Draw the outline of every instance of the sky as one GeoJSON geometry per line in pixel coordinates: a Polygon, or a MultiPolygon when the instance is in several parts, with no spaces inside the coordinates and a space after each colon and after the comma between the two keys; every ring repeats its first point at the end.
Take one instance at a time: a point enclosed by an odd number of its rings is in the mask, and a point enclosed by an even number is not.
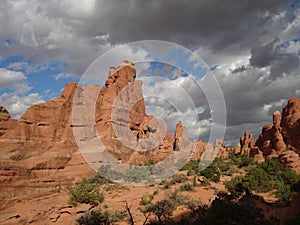
{"type": "MultiPolygon", "coordinates": [[[[14,118],[19,118],[31,104],[40,103],[59,96],[66,83],[80,80],[85,72],[94,61],[106,52],[117,47],[125,47],[128,54],[134,53],[140,59],[149,60],[154,53],[145,47],[134,52],[127,43],[143,40],[158,40],[171,42],[189,49],[203,60],[217,79],[223,94],[226,107],[226,131],[224,139],[227,144],[234,145],[239,142],[239,138],[247,128],[257,138],[263,125],[271,122],[273,112],[282,109],[290,98],[296,96],[300,97],[300,58],[300,1],[274,0],[225,0],[163,0],[83,0],[79,1],[65,0],[0,0],[0,104],[6,107],[14,118]]],[[[211,124],[211,106],[204,93],[199,93],[199,89],[190,80],[185,71],[178,70],[167,64],[146,63],[137,65],[140,78],[146,73],[172,75],[177,88],[167,89],[163,82],[145,83],[143,88],[148,91],[155,87],[161,95],[161,99],[149,97],[146,101],[149,112],[161,117],[171,133],[178,118],[174,115],[179,113],[163,98],[173,93],[175,97],[178,89],[183,90],[193,99],[194,107],[184,106],[187,102],[177,97],[179,107],[185,108],[181,115],[193,138],[200,134],[200,139],[207,140],[211,124]],[[193,112],[197,114],[197,123],[195,128],[193,112]]],[[[194,67],[192,58],[182,57],[177,58],[183,63],[187,61],[186,66],[194,67]]],[[[123,55],[121,53],[114,59],[108,59],[107,63],[116,66],[116,59],[120,61],[123,55]]],[[[106,77],[109,68],[99,68],[99,76],[106,77]]]]}

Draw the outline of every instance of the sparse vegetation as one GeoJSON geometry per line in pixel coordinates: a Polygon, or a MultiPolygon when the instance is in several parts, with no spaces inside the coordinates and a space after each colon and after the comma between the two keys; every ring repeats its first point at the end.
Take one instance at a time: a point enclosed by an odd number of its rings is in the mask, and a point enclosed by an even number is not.
{"type": "Polygon", "coordinates": [[[188,183],[181,185],[180,188],[181,191],[190,191],[194,190],[194,186],[191,184],[188,183]]]}
{"type": "Polygon", "coordinates": [[[170,181],[172,184],[179,183],[183,183],[187,181],[187,176],[184,174],[175,174],[171,177],[170,181]]]}
{"type": "Polygon", "coordinates": [[[129,189],[129,188],[123,185],[116,183],[115,184],[111,184],[105,187],[105,191],[108,192],[115,190],[123,190],[128,191],[129,189]]]}
{"type": "Polygon", "coordinates": [[[220,179],[220,174],[221,176],[220,169],[213,163],[210,165],[204,170],[200,172],[200,175],[204,176],[211,181],[216,182],[218,182],[220,179]]]}
{"type": "Polygon", "coordinates": [[[105,210],[103,211],[99,209],[97,210],[87,211],[80,217],[75,221],[80,225],[109,225],[116,224],[114,223],[124,219],[126,216],[125,212],[114,211],[110,210],[105,210]]]}
{"type": "Polygon", "coordinates": [[[255,167],[251,169],[245,176],[239,176],[226,183],[227,188],[234,193],[249,192],[253,191],[260,192],[267,192],[271,191],[275,189],[274,194],[279,200],[286,201],[290,200],[294,195],[294,191],[290,188],[296,184],[299,179],[299,177],[295,172],[281,164],[277,159],[274,158],[270,159],[266,159],[266,162],[259,164],[255,167]]]}
{"type": "MultiPolygon", "coordinates": [[[[188,220],[184,219],[184,224],[190,225],[203,224],[212,224],[225,225],[232,224],[255,225],[276,225],[270,222],[269,220],[265,219],[260,208],[257,208],[251,200],[252,199],[244,199],[238,203],[230,201],[231,197],[225,194],[222,194],[212,202],[211,206],[204,205],[200,205],[193,210],[188,220]]],[[[172,223],[175,224],[183,224],[180,220],[178,223],[172,223]]]]}
{"type": "Polygon", "coordinates": [[[99,185],[98,183],[94,183],[90,180],[84,179],[83,181],[79,182],[77,182],[74,186],[68,187],[68,189],[70,193],[69,204],[75,206],[79,203],[84,203],[94,205],[96,205],[100,203],[104,200],[104,198],[103,194],[99,192],[99,185]]]}
{"type": "Polygon", "coordinates": [[[154,195],[150,195],[152,194],[148,195],[144,195],[141,200],[140,203],[140,205],[144,206],[147,205],[152,204],[152,200],[154,199],[154,195]]]}
{"type": "Polygon", "coordinates": [[[156,176],[161,173],[162,173],[160,168],[154,167],[154,166],[150,164],[146,166],[141,166],[135,167],[137,166],[132,166],[130,169],[123,173],[117,172],[119,171],[112,170],[110,166],[101,166],[99,169],[99,173],[113,180],[123,180],[124,182],[135,183],[145,182],[150,184],[154,182],[153,174],[157,175],[156,176]]]}
{"type": "MultiPolygon", "coordinates": [[[[267,159],[266,162],[260,164],[256,163],[249,157],[230,154],[229,159],[223,159],[217,158],[211,163],[206,165],[205,170],[199,171],[199,160],[193,160],[187,163],[184,168],[189,170],[174,175],[167,180],[161,182],[161,186],[154,189],[152,193],[146,194],[140,199],[140,210],[145,216],[144,223],[149,225],[160,224],[170,224],[174,225],[179,224],[193,225],[198,224],[243,224],[278,225],[278,218],[272,218],[266,220],[263,216],[261,210],[254,205],[252,199],[251,191],[262,192],[271,192],[282,201],[289,201],[294,195],[299,188],[299,176],[292,170],[279,163],[277,159],[267,159]],[[210,186],[212,182],[220,182],[220,175],[230,175],[234,173],[244,174],[234,178],[230,181],[226,182],[227,191],[221,191],[215,190],[215,193],[218,197],[208,206],[202,204],[200,200],[195,199],[191,200],[187,197],[181,194],[180,191],[192,191],[198,186],[210,186]],[[190,216],[183,216],[179,222],[176,222],[171,219],[173,212],[179,205],[191,210],[190,216]],[[162,188],[167,189],[175,184],[178,191],[170,192],[165,199],[155,201],[154,198],[162,188]]],[[[125,185],[109,183],[109,181],[98,175],[91,179],[85,179],[68,188],[70,192],[70,203],[76,206],[77,203],[87,203],[93,205],[98,205],[103,201],[104,197],[100,190],[104,190],[108,192],[123,190],[130,190],[125,185]]],[[[88,211],[77,220],[78,224],[114,224],[124,219],[126,213],[129,224],[134,224],[135,212],[131,212],[130,208],[126,202],[126,210],[122,212],[111,211],[108,206],[92,211],[88,211]]],[[[114,171],[110,171],[108,167],[102,169],[118,178],[128,182],[140,182],[149,179],[153,171],[149,170],[151,166],[145,167],[133,167],[124,174],[120,174],[114,171]]],[[[285,225],[293,224],[297,220],[290,219],[285,225]]],[[[155,185],[150,186],[155,188],[155,185]]]]}

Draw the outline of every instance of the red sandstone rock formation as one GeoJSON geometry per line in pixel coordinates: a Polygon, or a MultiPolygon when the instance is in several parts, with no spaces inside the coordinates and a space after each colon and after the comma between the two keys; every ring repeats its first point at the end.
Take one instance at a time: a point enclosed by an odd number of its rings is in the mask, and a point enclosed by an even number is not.
{"type": "Polygon", "coordinates": [[[296,173],[300,174],[300,159],[299,155],[295,152],[291,150],[289,150],[282,152],[279,156],[279,161],[284,164],[293,169],[296,173]]]}
{"type": "Polygon", "coordinates": [[[183,148],[189,144],[188,136],[186,127],[183,126],[181,121],[179,121],[176,125],[174,136],[174,141],[173,148],[175,151],[179,151],[183,148]]]}
{"type": "Polygon", "coordinates": [[[10,114],[9,113],[5,107],[0,106],[0,137],[5,134],[7,130],[10,130],[16,127],[17,125],[17,120],[11,118],[10,114]]]}
{"type": "Polygon", "coordinates": [[[273,113],[273,124],[269,124],[264,127],[260,136],[256,143],[256,145],[264,152],[264,156],[277,155],[279,154],[288,148],[297,151],[300,146],[300,140],[299,142],[300,134],[300,100],[297,98],[292,98],[288,103],[286,107],[285,106],[282,113],[282,117],[280,120],[280,114],[278,111],[273,113]]]}
{"type": "MultiPolygon", "coordinates": [[[[44,189],[50,190],[59,184],[66,185],[80,179],[84,176],[88,176],[94,173],[91,168],[87,165],[78,151],[73,135],[71,124],[73,98],[76,90],[81,89],[80,85],[73,83],[69,83],[65,88],[61,96],[57,98],[44,103],[33,105],[25,112],[19,120],[13,120],[14,125],[0,138],[1,147],[0,156],[0,187],[2,193],[10,192],[16,189],[18,194],[13,197],[18,197],[23,198],[25,194],[30,198],[37,195],[40,190],[41,183],[45,185],[44,189]],[[29,188],[33,190],[29,193],[24,189],[29,188]]],[[[9,118],[4,124],[11,123],[9,118]]]]}
{"type": "Polygon", "coordinates": [[[248,133],[248,131],[245,131],[244,135],[240,138],[240,142],[241,150],[240,154],[250,156],[251,149],[254,145],[253,135],[248,133]]]}
{"type": "Polygon", "coordinates": [[[281,161],[285,163],[299,173],[298,164],[300,163],[300,159],[297,157],[300,152],[300,99],[294,97],[288,101],[288,105],[283,108],[282,113],[282,118],[279,111],[273,113],[273,124],[268,124],[263,127],[262,132],[257,140],[253,140],[253,137],[246,132],[240,140],[241,150],[240,154],[245,154],[254,158],[259,161],[263,161],[263,157],[279,157],[281,161]],[[288,151],[288,149],[294,152],[288,151]]]}
{"type": "Polygon", "coordinates": [[[282,112],[282,117],[280,125],[281,125],[282,129],[282,135],[288,148],[292,149],[298,153],[300,153],[300,100],[296,97],[292,98],[288,102],[287,106],[285,106],[282,112]]]}
{"type": "MultiPolygon", "coordinates": [[[[101,89],[98,85],[88,85],[83,89],[78,83],[68,83],[60,97],[54,99],[44,103],[32,105],[22,116],[18,121],[11,119],[6,109],[1,108],[0,115],[0,129],[3,135],[0,139],[2,148],[0,155],[0,168],[8,172],[1,173],[4,180],[16,179],[7,175],[16,174],[20,174],[18,171],[26,171],[21,174],[32,175],[33,171],[45,171],[63,169],[67,167],[74,157],[79,160],[78,164],[85,164],[78,150],[73,134],[73,129],[79,127],[86,126],[86,121],[88,107],[79,107],[80,105],[91,106],[96,104],[96,114],[95,116],[96,130],[91,126],[91,131],[84,130],[85,133],[76,134],[83,139],[91,139],[96,137],[96,131],[101,140],[112,154],[118,158],[133,164],[141,164],[145,163],[151,159],[157,162],[165,158],[173,151],[174,139],[168,132],[161,128],[163,124],[153,116],[146,115],[145,105],[142,94],[142,82],[135,80],[136,72],[132,63],[128,62],[124,62],[117,68],[111,68],[109,76],[106,82],[106,87],[101,89]],[[138,147],[147,149],[151,144],[147,139],[151,136],[152,141],[157,139],[157,146],[151,151],[141,152],[129,147],[125,146],[115,134],[113,126],[114,123],[119,123],[121,129],[126,128],[135,139],[138,147]],[[115,110],[115,114],[118,118],[111,118],[112,110],[115,110]],[[72,115],[72,111],[73,107],[78,110],[76,115],[72,115]],[[121,95],[118,104],[114,104],[118,95],[121,95]],[[121,106],[130,106],[129,108],[121,106]]],[[[182,138],[178,132],[175,138],[188,142],[186,132],[182,132],[182,138]]],[[[186,129],[181,125],[182,130],[186,129]]],[[[84,171],[91,171],[88,168],[84,171]]]]}
{"type": "Polygon", "coordinates": [[[107,150],[118,159],[124,162],[136,164],[142,164],[151,159],[155,162],[161,161],[173,151],[173,146],[174,138],[166,131],[161,122],[151,115],[146,115],[145,105],[142,93],[142,82],[135,79],[136,75],[136,71],[132,63],[126,61],[116,68],[110,68],[110,73],[108,78],[105,83],[106,86],[101,91],[98,97],[96,105],[96,125],[97,131],[102,142],[107,150]],[[134,151],[137,149],[141,151],[134,151]]]}

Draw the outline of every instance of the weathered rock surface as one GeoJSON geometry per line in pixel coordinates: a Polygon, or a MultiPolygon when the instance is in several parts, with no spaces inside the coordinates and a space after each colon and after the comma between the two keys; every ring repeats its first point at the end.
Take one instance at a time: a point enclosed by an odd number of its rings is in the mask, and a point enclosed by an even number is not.
{"type": "Polygon", "coordinates": [[[298,167],[300,163],[299,157],[300,149],[300,99],[294,97],[288,101],[288,105],[283,108],[281,117],[279,110],[273,113],[273,124],[268,124],[263,127],[262,132],[257,140],[253,140],[253,136],[249,135],[247,130],[240,140],[241,150],[240,154],[244,154],[253,157],[258,161],[263,161],[265,157],[279,157],[280,161],[286,164],[300,174],[298,167]]]}
{"type": "Polygon", "coordinates": [[[33,105],[25,112],[19,120],[13,120],[6,116],[6,121],[1,121],[0,124],[4,124],[10,126],[0,138],[1,151],[0,152],[0,205],[8,207],[17,199],[29,200],[34,198],[56,193],[59,186],[63,187],[81,179],[84,177],[92,176],[94,172],[86,163],[79,152],[73,136],[72,127],[72,109],[73,99],[77,89],[82,89],[80,85],[76,83],[69,83],[63,91],[61,96],[57,98],[44,103],[33,105]]]}
{"type": "Polygon", "coordinates": [[[292,98],[288,102],[287,106],[283,108],[282,115],[281,123],[282,131],[282,135],[287,146],[287,148],[291,149],[297,152],[298,153],[300,153],[300,99],[296,97],[292,98]]]}
{"type": "Polygon", "coordinates": [[[240,142],[241,150],[240,154],[250,156],[252,146],[253,148],[254,146],[254,144],[253,135],[248,133],[248,131],[245,131],[244,135],[240,138],[240,142]]]}
{"type": "Polygon", "coordinates": [[[8,129],[9,130],[10,130],[17,126],[17,120],[11,118],[11,117],[7,109],[0,105],[0,137],[6,133],[8,129]]]}
{"type": "MultiPolygon", "coordinates": [[[[117,158],[132,164],[144,164],[151,160],[155,162],[163,160],[174,151],[174,138],[163,127],[163,123],[151,115],[146,115],[145,105],[142,94],[142,82],[135,80],[136,72],[132,62],[123,62],[119,67],[110,69],[110,73],[104,88],[92,84],[82,88],[78,83],[68,83],[59,97],[44,103],[32,105],[18,120],[11,119],[8,111],[1,106],[0,115],[0,130],[5,130],[0,138],[1,147],[0,156],[0,177],[1,201],[8,201],[6,193],[14,192],[16,194],[10,198],[21,197],[31,198],[34,196],[47,195],[48,191],[59,184],[68,185],[86,176],[92,176],[94,172],[85,161],[78,150],[77,144],[81,141],[99,138],[108,150],[117,158]],[[117,129],[126,130],[133,138],[134,147],[124,145],[121,138],[116,134],[114,125],[118,125],[117,129]],[[146,149],[151,148],[151,151],[135,151],[135,148],[146,149]],[[94,114],[89,113],[90,109],[94,109],[94,114]],[[74,138],[74,134],[81,139],[74,138]],[[79,129],[84,127],[89,129],[79,129]]],[[[185,128],[181,125],[175,134],[178,142],[182,144],[188,142],[185,128]]]]}
{"type": "Polygon", "coordinates": [[[126,61],[116,68],[110,68],[110,73],[108,78],[105,83],[106,87],[101,90],[98,97],[96,105],[96,126],[99,137],[107,150],[116,158],[124,162],[136,164],[143,164],[150,160],[157,162],[162,160],[168,156],[173,150],[173,145],[174,139],[165,129],[160,121],[151,115],[146,115],[145,105],[142,93],[142,82],[136,79],[136,71],[132,63],[126,61]]]}
{"type": "Polygon", "coordinates": [[[189,143],[187,131],[186,127],[183,126],[181,121],[179,121],[176,125],[174,136],[174,142],[173,147],[174,151],[181,151],[179,150],[185,147],[183,146],[187,146],[189,143]]]}
{"type": "Polygon", "coordinates": [[[262,151],[264,155],[264,156],[268,156],[272,155],[275,156],[279,154],[283,151],[286,150],[286,145],[283,139],[282,132],[282,128],[280,125],[280,112],[276,111],[273,115],[273,124],[269,124],[264,126],[262,132],[257,141],[256,144],[262,151]]]}
{"type": "Polygon", "coordinates": [[[279,156],[279,161],[291,168],[297,173],[300,174],[300,159],[299,155],[295,152],[291,150],[289,150],[282,152],[279,156]]]}

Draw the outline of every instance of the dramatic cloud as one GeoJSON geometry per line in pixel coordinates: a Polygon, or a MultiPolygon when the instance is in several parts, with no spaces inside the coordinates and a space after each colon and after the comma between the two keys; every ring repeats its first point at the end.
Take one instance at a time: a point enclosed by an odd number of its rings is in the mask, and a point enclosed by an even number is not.
{"type": "MultiPolygon", "coordinates": [[[[228,118],[228,125],[225,140],[233,145],[245,129],[258,134],[262,125],[271,121],[271,116],[274,110],[280,110],[290,97],[300,96],[299,40],[300,18],[299,1],[263,0],[245,1],[229,0],[225,1],[217,0],[204,1],[186,0],[151,0],[147,1],[135,0],[86,0],[82,1],[60,0],[47,1],[31,0],[21,0],[17,1],[3,0],[0,7],[0,62],[12,56],[21,56],[24,60],[20,62],[10,62],[1,70],[0,87],[16,90],[24,88],[23,93],[30,94],[27,73],[33,72],[47,75],[48,66],[56,62],[63,66],[61,70],[49,77],[56,81],[66,81],[75,76],[80,77],[92,62],[103,53],[117,46],[125,46],[129,42],[146,39],[153,39],[171,41],[189,48],[202,57],[216,75],[223,91],[226,102],[228,118]]],[[[207,104],[205,96],[194,88],[188,79],[182,77],[177,79],[177,85],[186,90],[187,94],[193,98],[196,108],[207,104]]],[[[206,136],[210,121],[210,107],[193,110],[188,106],[183,113],[183,118],[189,118],[188,114],[197,113],[202,125],[201,135],[206,136]]],[[[157,84],[160,91],[164,96],[172,94],[176,95],[176,91],[170,90],[165,86],[157,84]]],[[[19,108],[25,109],[24,99],[19,93],[8,105],[15,103],[24,106],[19,108]]],[[[115,66],[126,54],[121,53],[114,59],[109,59],[106,63],[115,66]]],[[[180,77],[182,71],[174,70],[164,66],[164,73],[173,73],[174,78],[180,77]]],[[[96,68],[101,77],[107,76],[107,68],[96,68]]],[[[181,101],[180,107],[187,107],[187,102],[179,95],[176,100],[181,101]]],[[[149,98],[159,107],[166,107],[166,103],[149,98]]],[[[145,58],[149,53],[144,49],[140,51],[140,58],[145,58]]],[[[40,101],[41,92],[35,98],[31,97],[32,103],[40,101]]],[[[175,121],[171,106],[168,121],[175,121]]],[[[6,93],[1,95],[1,103],[8,100],[6,93]]],[[[163,114],[164,109],[158,107],[157,112],[163,114]]],[[[188,123],[193,127],[191,118],[188,123]]],[[[14,116],[20,113],[16,110],[14,116]]],[[[151,65],[145,63],[146,68],[151,65]]],[[[15,92],[9,95],[16,96],[15,92]]],[[[197,132],[196,128],[191,132],[197,132]]]]}
{"type": "MultiPolygon", "coordinates": [[[[68,65],[68,72],[76,72],[79,76],[96,57],[116,44],[145,39],[158,39],[172,41],[191,48],[201,45],[208,46],[213,52],[220,51],[233,45],[243,49],[247,49],[252,46],[254,41],[259,45],[264,40],[271,37],[280,30],[286,29],[286,25],[292,23],[295,18],[294,14],[280,15],[289,6],[284,2],[279,0],[245,1],[228,0],[225,5],[221,0],[203,1],[160,0],[146,1],[126,0],[122,1],[110,0],[93,1],[95,0],[75,1],[64,0],[43,2],[35,0],[30,1],[26,0],[14,1],[7,0],[1,3],[0,26],[2,31],[0,35],[1,40],[13,39],[16,43],[8,46],[3,56],[7,54],[21,54],[28,57],[36,54],[35,63],[44,63],[48,59],[65,61],[68,65]]],[[[291,33],[291,28],[285,33],[291,33]]]]}
{"type": "Polygon", "coordinates": [[[0,94],[0,99],[1,105],[2,105],[7,108],[7,109],[13,118],[19,118],[24,112],[27,108],[33,104],[40,103],[44,101],[38,93],[32,93],[26,96],[21,96],[13,94],[9,94],[5,93],[1,95],[0,94]]]}
{"type": "Polygon", "coordinates": [[[14,91],[14,92],[23,93],[27,92],[30,88],[27,84],[26,81],[27,77],[21,72],[18,72],[9,70],[2,68],[0,68],[0,78],[1,76],[0,83],[0,90],[5,89],[10,89],[14,91]]]}

